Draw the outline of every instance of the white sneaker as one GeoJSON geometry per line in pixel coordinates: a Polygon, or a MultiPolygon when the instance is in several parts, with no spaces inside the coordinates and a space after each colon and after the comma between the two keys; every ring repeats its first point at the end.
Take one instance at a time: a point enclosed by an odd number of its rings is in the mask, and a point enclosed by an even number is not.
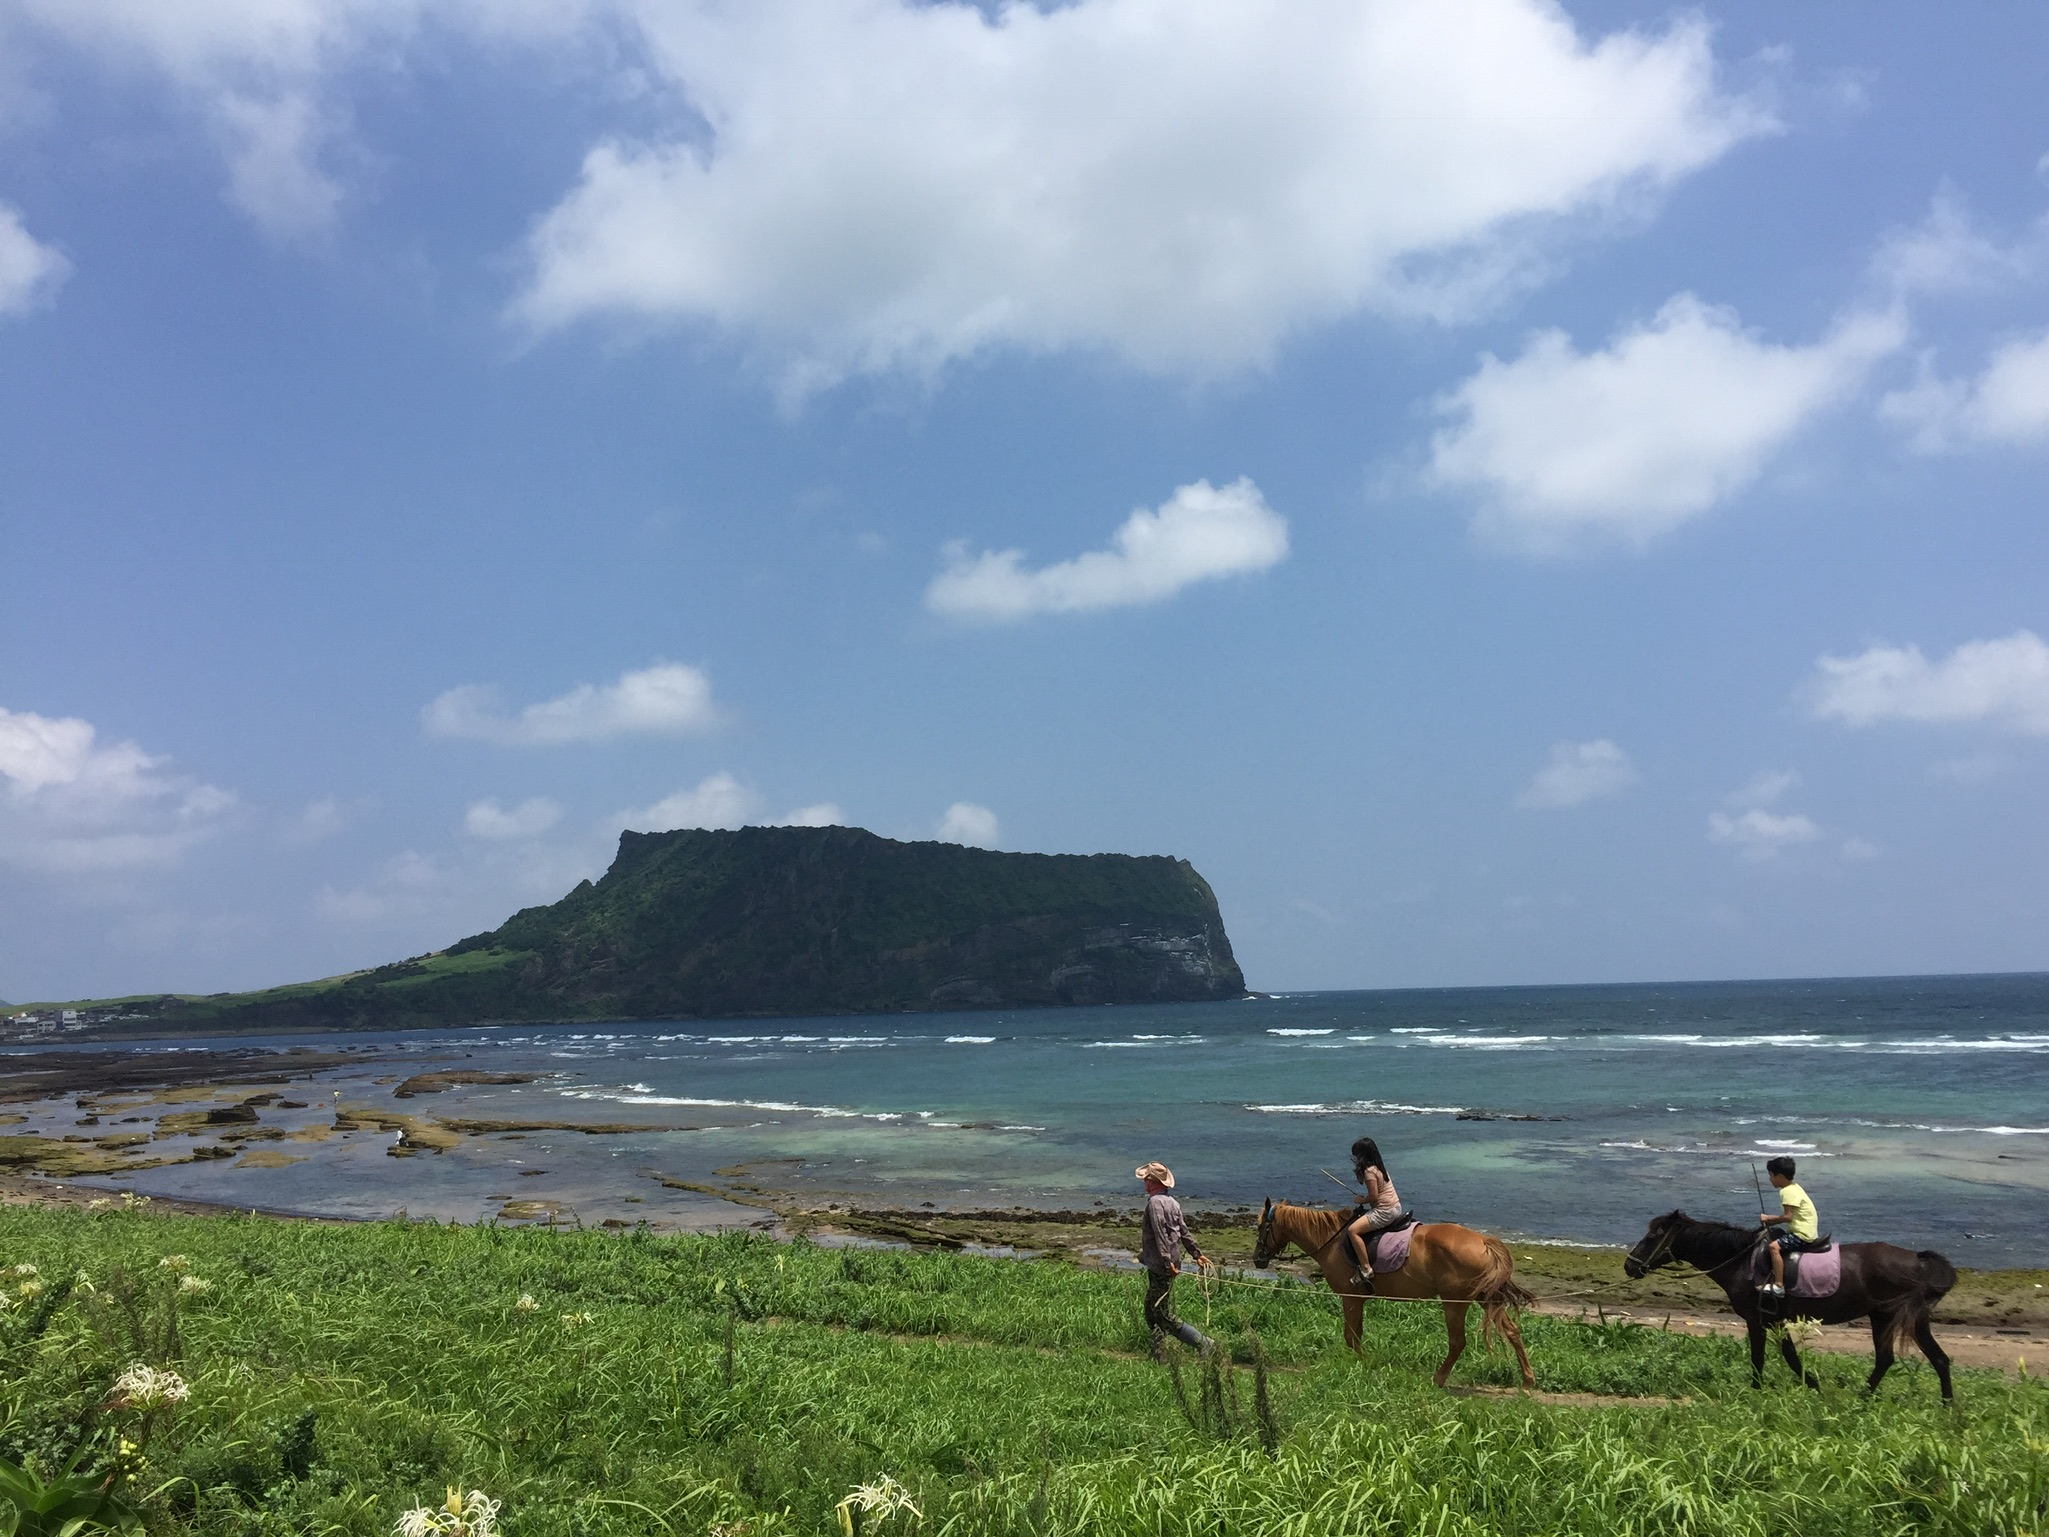
{"type": "Polygon", "coordinates": [[[1760,1295],[1777,1298],[1786,1295],[1783,1286],[1775,1283],[1765,1283],[1760,1289],[1760,1295]]]}

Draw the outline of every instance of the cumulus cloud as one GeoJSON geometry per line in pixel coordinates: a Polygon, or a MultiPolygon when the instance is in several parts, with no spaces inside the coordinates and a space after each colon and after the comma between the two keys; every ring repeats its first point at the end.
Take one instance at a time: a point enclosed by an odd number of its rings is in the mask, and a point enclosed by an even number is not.
{"type": "Polygon", "coordinates": [[[563,808],[557,803],[544,797],[533,797],[508,810],[493,799],[480,800],[466,809],[463,828],[472,837],[493,840],[516,840],[536,837],[552,828],[563,816],[563,808]]]}
{"type": "Polygon", "coordinates": [[[1774,804],[1788,791],[1799,783],[1799,774],[1786,770],[1762,770],[1741,788],[1724,797],[1724,803],[1736,809],[1774,804]]]}
{"type": "Polygon", "coordinates": [[[747,825],[794,827],[849,826],[840,805],[828,801],[796,808],[778,816],[762,816],[763,798],[728,772],[720,771],[703,778],[696,786],[683,788],[645,808],[617,813],[603,824],[608,830],[669,831],[687,828],[732,829],[747,825]]]}
{"type": "Polygon", "coordinates": [[[610,826],[644,832],[661,832],[687,828],[731,829],[744,825],[760,804],[758,796],[725,771],[707,776],[694,787],[683,788],[642,810],[622,812],[610,819],[610,826]]]}
{"type": "Polygon", "coordinates": [[[1916,646],[1874,645],[1851,657],[1823,656],[1808,689],[1816,715],[1859,728],[1892,721],[1927,723],[1983,723],[2027,735],[2049,735],[2049,647],[2031,631],[2020,630],[2002,639],[1972,641],[1956,647],[1947,657],[1931,663],[1916,646]]]}
{"type": "Polygon", "coordinates": [[[200,3],[136,3],[132,0],[11,0],[0,8],[40,37],[110,69],[146,73],[168,86],[174,97],[205,124],[227,163],[229,200],[268,234],[287,239],[319,233],[331,223],[342,197],[342,184],[324,162],[346,143],[347,106],[335,98],[334,77],[367,58],[392,59],[401,56],[426,21],[477,39],[562,40],[612,8],[595,0],[205,0],[200,3]]]}
{"type": "Polygon", "coordinates": [[[2008,341],[1994,352],[1982,374],[1970,381],[1940,378],[1925,359],[1915,384],[1887,394],[1879,404],[1882,417],[1908,431],[1913,448],[1928,454],[1987,444],[2025,445],[2049,441],[2049,331],[2008,341]]]}
{"type": "Polygon", "coordinates": [[[794,809],[770,825],[817,828],[848,825],[844,814],[838,804],[827,802],[794,809]]]}
{"type": "Polygon", "coordinates": [[[584,684],[555,699],[527,706],[511,716],[499,709],[497,691],[488,685],[468,685],[446,691],[422,710],[423,727],[430,735],[479,740],[507,746],[555,745],[606,740],[627,735],[672,735],[709,729],[717,720],[709,678],[698,668],[664,662],[642,670],[625,672],[615,683],[599,686],[584,684]]]}
{"type": "Polygon", "coordinates": [[[1822,830],[1809,817],[1799,814],[1776,814],[1760,808],[1753,808],[1736,815],[1714,812],[1708,818],[1709,836],[1712,841],[1733,846],[1741,857],[1756,863],[1775,859],[1784,849],[1820,840],[1822,830]]]}
{"type": "Polygon", "coordinates": [[[1475,493],[1483,500],[1478,526],[1482,534],[1513,548],[1547,554],[1606,542],[1642,546],[1751,484],[1769,460],[1818,414],[1856,389],[1876,362],[1903,344],[1906,324],[1897,314],[1862,313],[1846,317],[1822,341],[1806,346],[1774,345],[1742,327],[1735,313],[1682,293],[1668,302],[1651,322],[1620,335],[1604,350],[1582,355],[1563,331],[1539,332],[1514,362],[1486,356],[1478,372],[1438,401],[1439,411],[1454,421],[1433,438],[1429,476],[1441,487],[1475,493]]]}
{"type": "Polygon", "coordinates": [[[282,829],[283,840],[290,845],[303,847],[321,843],[343,832],[371,809],[371,802],[362,799],[346,800],[331,795],[311,801],[300,811],[286,820],[282,829]]]}
{"type": "Polygon", "coordinates": [[[999,836],[999,821],[992,809],[974,803],[958,802],[949,806],[937,825],[936,836],[939,841],[989,848],[995,847],[999,836]]]}
{"type": "Polygon", "coordinates": [[[1580,743],[1563,742],[1553,745],[1550,760],[1517,798],[1517,805],[1528,808],[1567,808],[1619,794],[1638,783],[1639,775],[1627,754],[1609,739],[1599,739],[1580,743]]]}
{"type": "Polygon", "coordinates": [[[1872,263],[1872,277],[1901,298],[1986,288],[2027,278],[2042,263],[2049,223],[2040,223],[2018,242],[2004,242],[1983,230],[1971,215],[1962,197],[1947,185],[1936,193],[1926,217],[1917,225],[1893,233],[1883,241],[1872,263]]]}
{"type": "Polygon", "coordinates": [[[165,759],[146,753],[135,742],[100,743],[96,729],[86,720],[0,710],[0,860],[55,874],[92,875],[174,864],[194,846],[217,831],[236,798],[228,792],[167,771],[165,759]]]}
{"type": "Polygon", "coordinates": [[[1136,509],[1114,535],[1111,547],[1036,570],[1026,569],[1022,550],[988,551],[972,558],[962,546],[952,547],[948,566],[927,587],[926,607],[947,617],[988,622],[1016,621],[1034,614],[1077,612],[1160,602],[1195,582],[1270,568],[1288,555],[1287,522],[1269,507],[1252,481],[1242,478],[1220,489],[1205,480],[1182,486],[1159,509],[1136,509]]]}
{"type": "Polygon", "coordinates": [[[1929,765],[1928,771],[1932,777],[1960,785],[1975,786],[1992,782],[2015,771],[2018,766],[2016,759],[2005,752],[1977,752],[1954,758],[1939,760],[1929,765]]]}
{"type": "MultiPolygon", "coordinates": [[[[1819,825],[1803,813],[1778,813],[1768,809],[1799,783],[1799,776],[1792,771],[1768,770],[1756,773],[1746,785],[1722,798],[1727,810],[1710,813],[1708,820],[1708,837],[1714,842],[1730,846],[1745,860],[1760,863],[1775,859],[1786,849],[1819,841],[1824,833],[1819,825]]],[[[1872,857],[1877,851],[1857,838],[1843,844],[1844,857],[1858,858],[1872,857]]]]}
{"type": "Polygon", "coordinates": [[[0,202],[0,317],[23,315],[49,299],[70,272],[69,263],[57,250],[36,240],[25,227],[16,208],[0,202]]]}
{"type": "Polygon", "coordinates": [[[582,839],[566,844],[540,838],[469,840],[452,850],[430,854],[408,849],[386,860],[355,886],[323,886],[309,903],[314,917],[324,923],[357,931],[357,941],[411,954],[498,925],[517,907],[556,900],[582,880],[599,875],[604,867],[604,846],[598,840],[582,839]]]}
{"type": "Polygon", "coordinates": [[[760,0],[747,6],[645,5],[638,12],[652,67],[699,113],[706,130],[660,142],[612,138],[590,150],[577,185],[534,229],[520,317],[541,329],[595,316],[697,323],[738,338],[773,362],[796,395],[863,372],[929,372],[989,347],[1102,350],[1144,369],[1216,373],[1262,362],[1291,331],[1352,312],[1438,312],[1485,303],[1530,271],[1559,223],[1681,179],[1771,124],[1759,109],[1719,92],[1707,29],[1696,21],[1588,40],[1546,0],[1273,0],[1255,4],[1092,0],[1057,6],[760,0]]]}

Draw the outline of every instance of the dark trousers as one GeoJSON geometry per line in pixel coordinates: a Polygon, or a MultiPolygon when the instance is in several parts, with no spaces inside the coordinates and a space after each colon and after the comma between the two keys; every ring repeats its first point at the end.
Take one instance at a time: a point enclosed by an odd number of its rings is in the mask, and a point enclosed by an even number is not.
{"type": "Polygon", "coordinates": [[[1171,1310],[1171,1292],[1175,1278],[1172,1272],[1148,1271],[1144,1310],[1145,1321],[1151,1337],[1153,1354],[1158,1354],[1163,1336],[1171,1335],[1192,1348],[1201,1349],[1211,1344],[1208,1338],[1193,1326],[1180,1320],[1171,1310]]]}

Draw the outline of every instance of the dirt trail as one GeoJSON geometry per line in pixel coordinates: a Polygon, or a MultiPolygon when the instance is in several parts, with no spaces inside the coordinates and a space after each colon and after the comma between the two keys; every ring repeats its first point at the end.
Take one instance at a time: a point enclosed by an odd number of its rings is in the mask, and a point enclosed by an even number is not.
{"type": "MultiPolygon", "coordinates": [[[[2038,1327],[2007,1329],[1962,1328],[1936,1320],[1935,1338],[1957,1365],[2039,1373],[2049,1364],[2049,1329],[2038,1327]]],[[[1748,1334],[1744,1321],[1726,1312],[1598,1308],[1575,1302],[1547,1302],[1540,1298],[1534,1310],[1548,1315],[1617,1326],[1635,1325],[1701,1337],[1722,1336],[1741,1340],[1748,1334]]],[[[1869,1326],[1862,1321],[1843,1325],[1814,1325],[1818,1332],[1801,1344],[1802,1349],[1871,1357],[1872,1346],[1869,1326]]],[[[1900,1358],[1918,1357],[1919,1351],[1909,1342],[1899,1348],[1900,1358]]],[[[1768,1359],[1777,1361],[1776,1346],[1768,1359]]]]}

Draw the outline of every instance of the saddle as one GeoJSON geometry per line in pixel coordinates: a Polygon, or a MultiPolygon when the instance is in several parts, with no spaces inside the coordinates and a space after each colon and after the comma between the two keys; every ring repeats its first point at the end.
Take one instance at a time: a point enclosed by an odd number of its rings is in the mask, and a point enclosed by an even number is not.
{"type": "MultiPolygon", "coordinates": [[[[1382,1270],[1380,1247],[1382,1239],[1402,1233],[1416,1225],[1416,1219],[1412,1210],[1406,1210],[1392,1223],[1368,1235],[1366,1241],[1369,1269],[1376,1272],[1382,1270]]],[[[1407,1245],[1407,1240],[1403,1239],[1400,1246],[1405,1252],[1407,1245]]],[[[1399,1268],[1398,1263],[1384,1267],[1388,1269],[1399,1268]]]]}
{"type": "Polygon", "coordinates": [[[1818,1277],[1816,1286],[1802,1290],[1802,1272],[1804,1259],[1829,1254],[1833,1248],[1832,1235],[1823,1235],[1812,1241],[1785,1235],[1757,1247],[1753,1274],[1761,1280],[1770,1279],[1768,1252],[1773,1242],[1780,1246],[1784,1259],[1784,1285],[1787,1299],[1811,1298],[1832,1295],[1839,1283],[1839,1267],[1820,1266],[1826,1273],[1818,1277]]]}

